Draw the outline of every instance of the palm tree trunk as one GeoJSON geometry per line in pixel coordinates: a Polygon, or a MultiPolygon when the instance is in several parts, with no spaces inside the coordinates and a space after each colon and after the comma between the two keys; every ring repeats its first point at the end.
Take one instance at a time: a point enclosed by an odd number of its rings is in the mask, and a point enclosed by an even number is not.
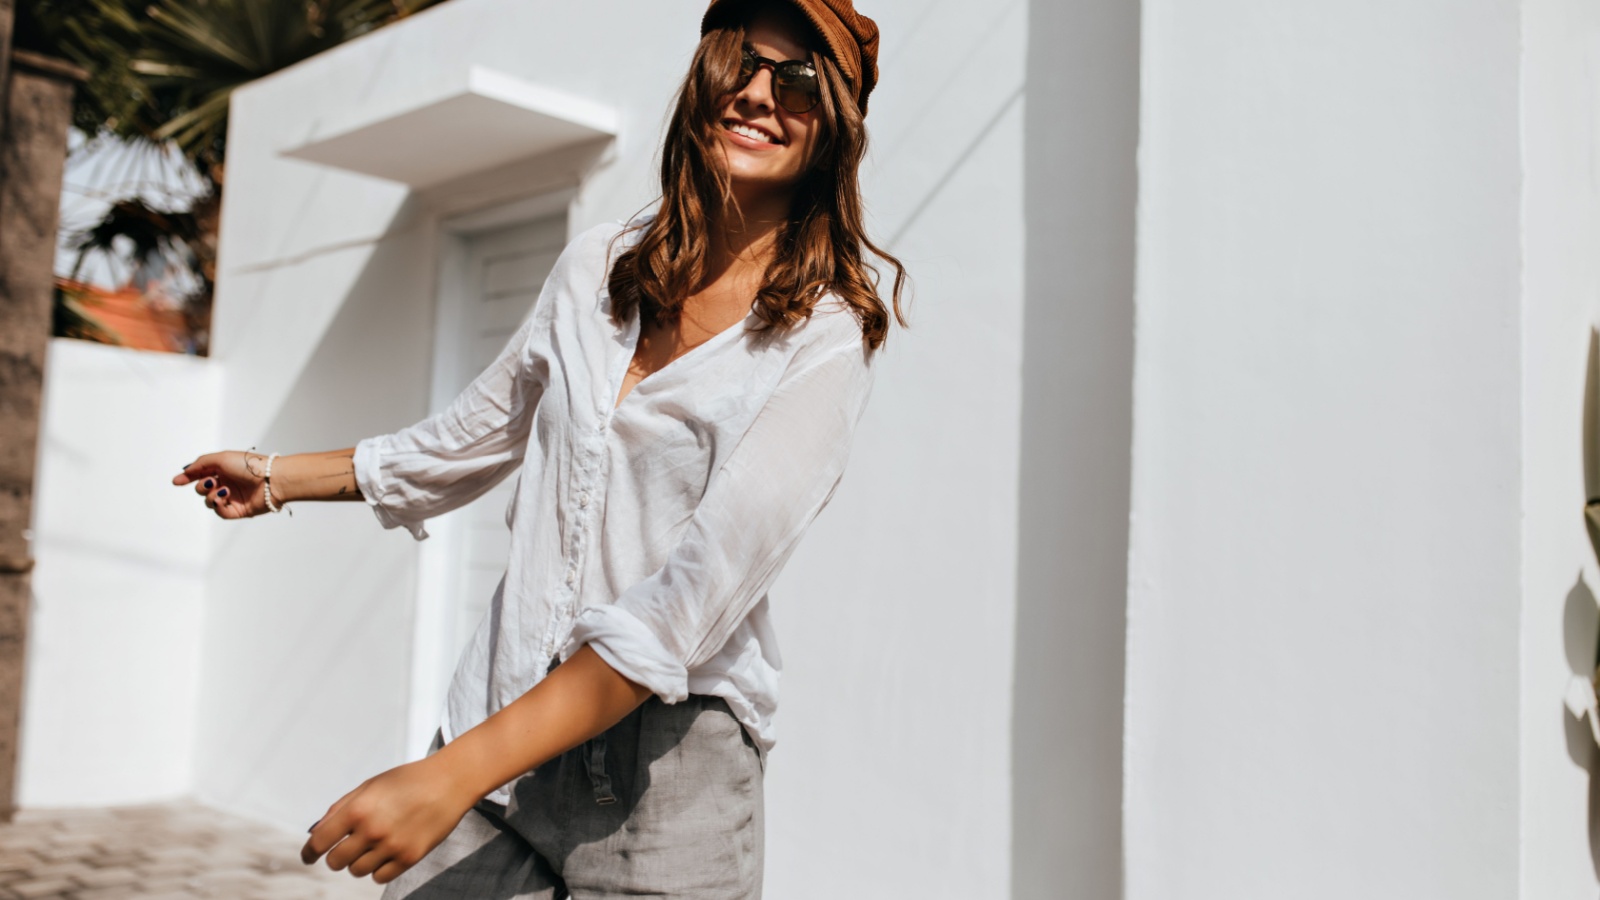
{"type": "MultiPolygon", "coordinates": [[[[50,334],[54,260],[60,195],[74,87],[87,73],[61,60],[21,50],[10,50],[9,67],[0,71],[0,84],[5,86],[0,131],[0,820],[9,820],[15,807],[15,780],[24,669],[24,652],[31,595],[32,561],[28,538],[42,399],[45,355],[50,334]]],[[[0,0],[6,15],[9,48],[10,0],[0,0]]]]}
{"type": "Polygon", "coordinates": [[[4,100],[7,95],[7,89],[14,20],[14,0],[0,0],[0,139],[4,134],[4,100]]]}

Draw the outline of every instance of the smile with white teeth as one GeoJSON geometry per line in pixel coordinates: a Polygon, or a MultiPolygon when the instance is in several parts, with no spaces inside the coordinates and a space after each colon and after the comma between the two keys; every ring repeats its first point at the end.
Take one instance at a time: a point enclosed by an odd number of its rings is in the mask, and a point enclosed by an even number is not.
{"type": "Polygon", "coordinates": [[[738,123],[729,122],[724,125],[730,131],[755,140],[775,144],[779,143],[774,137],[756,128],[738,123]]]}

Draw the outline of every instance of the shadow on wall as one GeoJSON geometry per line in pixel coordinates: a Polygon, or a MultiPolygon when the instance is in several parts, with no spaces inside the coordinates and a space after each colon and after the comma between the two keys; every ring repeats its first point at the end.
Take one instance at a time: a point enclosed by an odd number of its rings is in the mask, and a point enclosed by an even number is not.
{"type": "MultiPolygon", "coordinates": [[[[362,779],[404,761],[414,541],[402,533],[385,532],[361,504],[312,504],[289,515],[227,524],[217,533],[206,609],[204,679],[197,714],[197,793],[207,802],[285,826],[308,822],[362,779]]],[[[377,240],[263,268],[235,290],[265,292],[248,315],[282,315],[273,300],[301,290],[342,290],[342,296],[276,412],[258,434],[224,434],[221,445],[234,450],[252,443],[284,453],[352,446],[356,439],[407,425],[425,416],[431,367],[434,283],[431,222],[407,199],[377,240]]]]}
{"type": "MultiPolygon", "coordinates": [[[[1581,575],[1567,595],[1564,613],[1564,641],[1567,658],[1575,676],[1590,677],[1594,673],[1597,659],[1597,634],[1600,630],[1600,613],[1595,596],[1581,575]]],[[[1574,763],[1586,770],[1590,776],[1588,815],[1590,848],[1596,875],[1600,878],[1600,777],[1596,777],[1600,758],[1589,724],[1564,709],[1563,716],[1569,754],[1574,763]]]]}
{"type": "Polygon", "coordinates": [[[1115,900],[1123,896],[1123,719],[1133,425],[1134,322],[1141,5],[1120,0],[1030,4],[1024,145],[1026,253],[1012,754],[1012,900],[1115,900]]]}
{"type": "MultiPolygon", "coordinates": [[[[1581,678],[1592,683],[1600,660],[1600,603],[1580,572],[1574,585],[1567,595],[1563,616],[1564,646],[1567,660],[1575,678],[1581,678]]],[[[1585,521],[1591,546],[1600,556],[1600,525],[1593,514],[1594,501],[1600,494],[1600,412],[1600,333],[1592,330],[1589,343],[1582,416],[1583,454],[1585,496],[1590,502],[1585,521]]],[[[1563,717],[1570,758],[1589,773],[1588,829],[1591,858],[1596,874],[1600,878],[1600,776],[1600,757],[1591,725],[1568,712],[1563,717]]]]}

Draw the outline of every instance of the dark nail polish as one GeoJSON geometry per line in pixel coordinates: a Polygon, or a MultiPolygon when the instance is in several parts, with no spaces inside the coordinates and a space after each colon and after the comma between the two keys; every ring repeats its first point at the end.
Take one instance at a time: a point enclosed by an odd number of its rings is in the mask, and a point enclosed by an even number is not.
{"type": "Polygon", "coordinates": [[[222,488],[218,493],[219,497],[228,497],[228,488],[222,488]]]}
{"type": "Polygon", "coordinates": [[[204,488],[208,490],[214,486],[214,482],[210,479],[207,479],[204,484],[204,488]]]}

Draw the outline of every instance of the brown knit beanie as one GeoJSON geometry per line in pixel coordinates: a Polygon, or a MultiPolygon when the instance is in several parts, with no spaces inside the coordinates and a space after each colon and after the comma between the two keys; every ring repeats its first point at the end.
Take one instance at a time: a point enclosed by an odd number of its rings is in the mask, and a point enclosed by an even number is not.
{"type": "MultiPolygon", "coordinates": [[[[864,116],[867,108],[867,99],[877,80],[877,55],[879,32],[874,20],[855,12],[851,0],[789,0],[809,20],[826,43],[830,55],[857,92],[857,104],[864,116]]],[[[702,36],[714,28],[723,25],[748,5],[749,0],[712,0],[702,21],[701,32],[702,36]]]]}

